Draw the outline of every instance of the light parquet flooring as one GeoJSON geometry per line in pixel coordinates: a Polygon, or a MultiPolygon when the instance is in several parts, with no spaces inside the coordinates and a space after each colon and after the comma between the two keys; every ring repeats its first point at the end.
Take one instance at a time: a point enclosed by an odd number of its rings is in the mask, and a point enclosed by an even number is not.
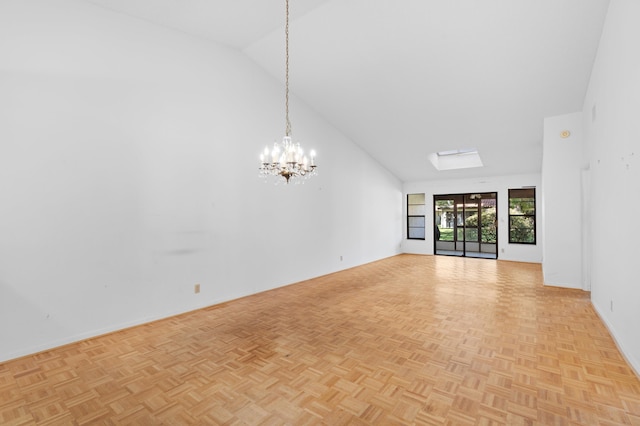
{"type": "Polygon", "coordinates": [[[0,364],[0,423],[4,425],[113,424],[171,425],[194,424],[264,425],[284,424],[479,425],[640,425],[640,382],[626,363],[590,303],[588,292],[543,287],[540,265],[435,256],[401,255],[345,271],[0,364]]]}

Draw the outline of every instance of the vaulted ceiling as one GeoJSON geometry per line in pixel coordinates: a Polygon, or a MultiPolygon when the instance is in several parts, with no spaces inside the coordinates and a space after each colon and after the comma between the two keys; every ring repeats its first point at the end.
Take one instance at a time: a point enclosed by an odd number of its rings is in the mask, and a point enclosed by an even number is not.
{"type": "MultiPolygon", "coordinates": [[[[291,91],[403,181],[462,178],[541,172],[543,118],[581,110],[608,5],[608,0],[290,0],[291,15],[290,44],[291,91]],[[478,150],[485,167],[460,170],[436,171],[427,158],[432,152],[473,147],[478,150]]],[[[212,40],[243,52],[276,78],[284,81],[284,0],[85,0],[103,7],[173,29],[212,40]]],[[[291,114],[295,136],[295,110],[291,114]]]]}

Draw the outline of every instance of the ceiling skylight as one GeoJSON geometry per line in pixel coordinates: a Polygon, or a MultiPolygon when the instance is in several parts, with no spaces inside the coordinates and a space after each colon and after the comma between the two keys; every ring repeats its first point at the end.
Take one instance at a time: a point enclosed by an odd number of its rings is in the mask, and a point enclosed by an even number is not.
{"type": "Polygon", "coordinates": [[[476,148],[469,148],[467,149],[460,149],[441,151],[429,155],[429,159],[435,168],[440,171],[445,170],[463,169],[467,168],[482,167],[483,164],[476,148]]]}

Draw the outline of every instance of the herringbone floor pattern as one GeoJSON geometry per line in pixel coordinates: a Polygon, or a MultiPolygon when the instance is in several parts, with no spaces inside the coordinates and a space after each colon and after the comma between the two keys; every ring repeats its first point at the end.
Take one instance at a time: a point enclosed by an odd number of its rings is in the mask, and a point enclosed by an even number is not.
{"type": "Polygon", "coordinates": [[[640,382],[626,363],[590,304],[588,292],[543,287],[540,265],[487,260],[426,256],[402,255],[360,267],[16,360],[0,365],[0,423],[4,425],[113,424],[173,425],[192,424],[267,425],[279,424],[518,425],[640,425],[640,382]]]}

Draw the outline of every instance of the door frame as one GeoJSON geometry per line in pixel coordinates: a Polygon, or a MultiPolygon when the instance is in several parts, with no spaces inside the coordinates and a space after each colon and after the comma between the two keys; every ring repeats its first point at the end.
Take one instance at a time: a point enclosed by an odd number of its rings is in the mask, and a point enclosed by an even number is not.
{"type": "Polygon", "coordinates": [[[434,255],[445,255],[465,257],[472,257],[494,259],[498,259],[498,191],[492,192],[481,192],[450,194],[433,194],[433,225],[434,229],[433,246],[434,255]],[[442,218],[442,214],[438,210],[438,201],[449,200],[453,202],[451,216],[453,226],[443,229],[452,229],[453,241],[439,240],[440,230],[438,220],[442,218]],[[495,235],[495,242],[483,242],[483,224],[482,217],[484,208],[482,200],[493,200],[491,208],[495,210],[495,217],[491,228],[495,235]],[[467,227],[466,223],[470,216],[467,216],[467,206],[473,204],[476,212],[477,227],[467,227]],[[478,232],[476,240],[467,241],[468,229],[474,229],[478,232]],[[477,250],[469,250],[468,244],[477,244],[477,250]],[[463,211],[458,211],[461,205],[463,211]],[[459,232],[462,225],[462,233],[459,232]],[[458,236],[462,236],[461,241],[458,236]]]}

